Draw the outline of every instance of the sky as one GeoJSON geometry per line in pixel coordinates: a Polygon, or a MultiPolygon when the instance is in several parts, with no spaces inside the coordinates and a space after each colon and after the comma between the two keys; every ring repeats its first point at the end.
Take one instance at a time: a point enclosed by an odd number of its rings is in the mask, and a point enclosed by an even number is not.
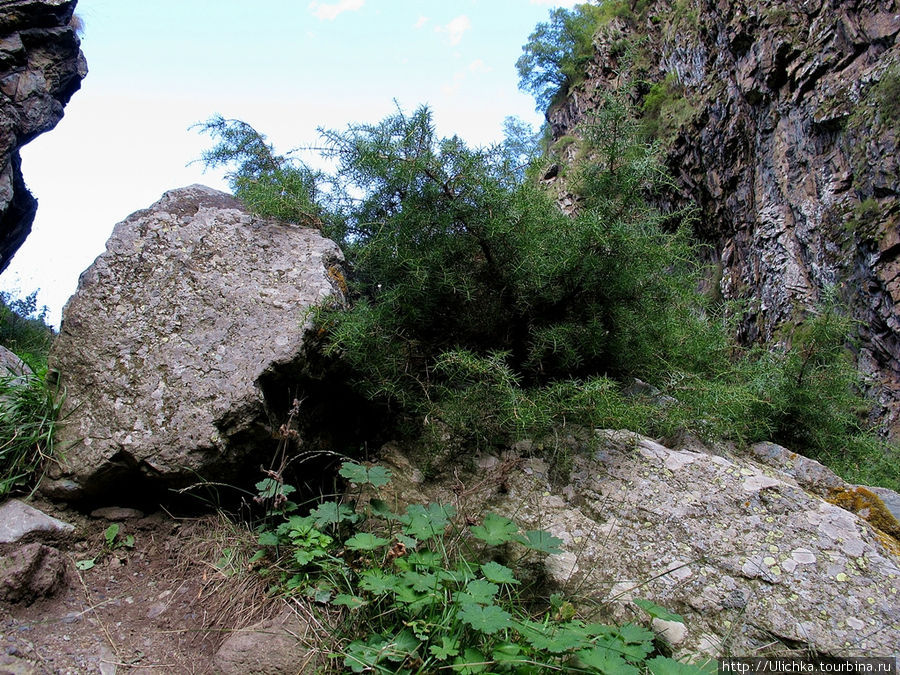
{"type": "Polygon", "coordinates": [[[58,328],[63,305],[76,288],[79,276],[103,250],[114,225],[135,211],[151,206],[166,190],[198,183],[227,191],[223,170],[207,171],[196,160],[212,140],[190,127],[217,114],[244,120],[266,135],[279,153],[317,141],[317,128],[341,129],[352,123],[376,122],[400,107],[407,112],[427,103],[440,135],[458,135],[474,146],[501,141],[503,119],[512,114],[538,127],[542,120],[530,95],[519,91],[515,64],[530,33],[554,6],[572,7],[575,0],[254,0],[79,0],[76,11],[83,21],[82,47],[90,71],[66,108],[63,121],[22,149],[22,175],[40,205],[31,234],[0,278],[0,289],[22,297],[38,289],[38,304],[49,307],[48,321],[58,328]]]}

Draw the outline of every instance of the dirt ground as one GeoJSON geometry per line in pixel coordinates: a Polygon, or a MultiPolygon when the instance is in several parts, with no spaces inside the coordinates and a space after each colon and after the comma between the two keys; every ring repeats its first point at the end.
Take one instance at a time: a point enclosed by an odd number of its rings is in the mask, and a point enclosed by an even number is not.
{"type": "Polygon", "coordinates": [[[0,674],[158,673],[212,673],[214,653],[230,631],[274,615],[283,605],[267,596],[256,574],[242,574],[234,567],[241,558],[233,553],[253,544],[252,537],[220,516],[180,519],[163,512],[135,518],[95,518],[44,503],[34,503],[36,507],[75,526],[74,536],[58,547],[68,559],[66,586],[52,597],[38,600],[31,605],[0,603],[0,674]],[[104,532],[111,522],[120,523],[118,541],[134,536],[133,548],[121,547],[107,553],[104,548],[104,532]],[[75,562],[98,556],[93,568],[80,571],[75,562]]]}

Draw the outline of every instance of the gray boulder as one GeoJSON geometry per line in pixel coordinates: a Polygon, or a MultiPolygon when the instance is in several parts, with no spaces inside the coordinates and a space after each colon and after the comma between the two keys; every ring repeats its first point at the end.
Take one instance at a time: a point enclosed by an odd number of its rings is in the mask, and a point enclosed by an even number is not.
{"type": "Polygon", "coordinates": [[[226,675],[290,675],[307,672],[316,655],[320,635],[315,635],[307,622],[293,610],[287,609],[274,619],[260,622],[249,627],[231,633],[214,656],[216,672],[226,675]]]}
{"type": "Polygon", "coordinates": [[[28,504],[16,499],[12,499],[0,505],[0,551],[4,545],[28,541],[37,538],[51,541],[64,538],[74,532],[74,526],[48,515],[28,504]]]}
{"type": "Polygon", "coordinates": [[[526,529],[545,529],[561,539],[563,554],[545,557],[543,570],[556,586],[585,601],[584,611],[601,621],[650,621],[632,600],[646,598],[684,617],[683,626],[657,620],[650,625],[671,643],[676,657],[796,655],[869,656],[895,654],[900,632],[900,542],[854,514],[815,495],[800,484],[811,472],[796,477],[747,457],[726,457],[699,451],[673,450],[631,432],[598,431],[556,440],[558,457],[568,459],[552,467],[539,458],[516,455],[480,457],[468,471],[457,465],[450,478],[427,482],[403,451],[388,445],[381,460],[394,474],[383,498],[391,505],[433,501],[457,505],[462,522],[478,522],[488,510],[512,518],[526,529]]]}
{"type": "Polygon", "coordinates": [[[0,346],[0,377],[6,377],[10,376],[19,377],[25,376],[31,374],[32,372],[28,365],[23,362],[17,355],[5,347],[0,346]]]}
{"type": "Polygon", "coordinates": [[[288,387],[265,386],[304,369],[304,340],[312,307],[340,296],[342,254],[336,244],[315,230],[251,216],[232,196],[198,185],[171,191],[146,210],[136,212],[115,227],[106,250],[81,277],[77,291],[64,308],[61,330],[51,353],[51,367],[57,370],[66,395],[65,420],[58,437],[65,459],[43,488],[51,496],[125,502],[141,491],[141,482],[150,487],[177,487],[203,479],[228,482],[256,474],[260,463],[267,463],[276,443],[272,437],[269,394],[290,406],[288,387]]]}
{"type": "Polygon", "coordinates": [[[20,171],[19,149],[37,136],[55,127],[63,115],[63,109],[87,73],[87,67],[72,18],[77,0],[4,0],[0,5],[0,273],[6,268],[11,258],[30,232],[37,204],[26,187],[20,171]]]}

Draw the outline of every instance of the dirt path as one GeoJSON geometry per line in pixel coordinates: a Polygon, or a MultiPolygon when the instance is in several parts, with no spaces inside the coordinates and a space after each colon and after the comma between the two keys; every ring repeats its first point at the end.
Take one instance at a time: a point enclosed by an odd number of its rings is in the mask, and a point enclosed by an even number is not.
{"type": "Polygon", "coordinates": [[[104,531],[111,523],[43,504],[36,506],[76,526],[75,536],[60,548],[68,559],[67,586],[57,594],[29,605],[0,603],[0,673],[78,674],[85,673],[214,673],[213,658],[226,633],[264,617],[277,604],[267,600],[255,575],[238,575],[225,564],[222,572],[215,563],[240,546],[252,545],[252,540],[218,516],[179,521],[162,512],[145,517],[119,520],[119,541],[130,535],[134,537],[134,548],[121,547],[98,558],[92,569],[76,570],[76,561],[90,559],[104,550],[104,531]]]}

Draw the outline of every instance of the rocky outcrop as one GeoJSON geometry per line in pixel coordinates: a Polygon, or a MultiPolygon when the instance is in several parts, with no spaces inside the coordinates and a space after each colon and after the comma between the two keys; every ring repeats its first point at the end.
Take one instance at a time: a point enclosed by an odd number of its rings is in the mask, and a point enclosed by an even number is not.
{"type": "MultiPolygon", "coordinates": [[[[547,115],[557,138],[568,133],[601,103],[603,90],[631,81],[652,81],[659,135],[668,150],[668,165],[679,180],[680,194],[672,198],[698,203],[702,217],[697,231],[714,246],[713,261],[721,271],[719,285],[725,298],[748,302],[739,330],[746,341],[771,340],[779,328],[821,301],[824,289],[834,286],[860,323],[859,365],[883,384],[882,399],[890,418],[897,419],[900,390],[900,195],[897,144],[900,125],[900,45],[900,9],[896,0],[830,0],[820,3],[757,1],[696,0],[676,3],[652,2],[643,14],[614,19],[595,38],[597,53],[584,82],[547,115]]],[[[646,103],[647,84],[634,88],[637,105],[646,103]]]]}
{"type": "Polygon", "coordinates": [[[76,293],[64,308],[61,330],[51,353],[51,367],[57,370],[66,393],[65,424],[57,436],[66,462],[43,487],[50,494],[70,498],[86,498],[107,503],[134,504],[144,486],[175,487],[205,479],[245,484],[270,460],[277,443],[273,438],[274,410],[290,407],[295,391],[280,385],[280,377],[296,377],[303,369],[304,332],[310,321],[310,308],[340,294],[340,249],[316,230],[257,218],[227,194],[197,185],[167,192],[159,202],[117,224],[104,252],[82,276],[76,293]]]}
{"type": "Polygon", "coordinates": [[[13,255],[29,234],[38,204],[26,187],[20,169],[19,149],[39,135],[55,127],[63,115],[63,109],[88,72],[73,17],[76,0],[5,0],[0,7],[0,273],[6,268],[13,255]]]}
{"type": "MultiPolygon", "coordinates": [[[[630,432],[597,430],[549,438],[556,460],[552,465],[534,456],[541,444],[523,440],[504,456],[482,455],[468,468],[457,463],[441,478],[427,481],[407,454],[396,447],[385,447],[382,461],[394,474],[383,496],[390,505],[436,502],[456,506],[461,527],[480,521],[488,510],[515,520],[522,528],[544,529],[562,540],[562,554],[545,557],[543,572],[556,587],[581,600],[583,613],[604,623],[646,620],[633,600],[648,599],[683,617],[684,623],[656,621],[652,627],[669,642],[677,657],[794,655],[849,656],[895,655],[900,625],[900,542],[864,519],[812,493],[847,484],[816,463],[775,447],[758,448],[753,456],[730,456],[724,451],[672,449],[630,432]]],[[[511,560],[521,552],[509,550],[511,560]]]]}

